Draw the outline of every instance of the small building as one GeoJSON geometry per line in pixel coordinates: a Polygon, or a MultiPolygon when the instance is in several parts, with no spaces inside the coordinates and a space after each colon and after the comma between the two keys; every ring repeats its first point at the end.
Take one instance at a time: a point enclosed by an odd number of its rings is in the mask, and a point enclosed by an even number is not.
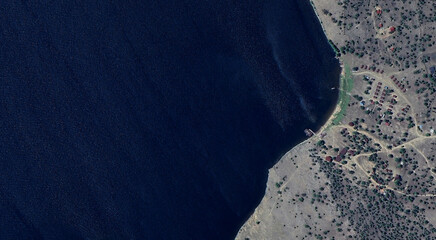
{"type": "Polygon", "coordinates": [[[347,152],[348,150],[347,148],[343,148],[336,157],[335,160],[335,161],[340,162],[343,158],[347,152]]]}
{"type": "Polygon", "coordinates": [[[396,29],[395,27],[391,26],[389,29],[389,33],[394,33],[396,29]]]}
{"type": "Polygon", "coordinates": [[[326,156],[325,159],[326,161],[331,162],[333,161],[331,160],[333,160],[331,156],[326,156]]]}
{"type": "Polygon", "coordinates": [[[376,6],[375,8],[376,12],[378,15],[382,14],[382,8],[380,6],[376,6]]]}
{"type": "Polygon", "coordinates": [[[344,157],[347,152],[349,150],[347,148],[343,148],[339,153],[339,155],[343,157],[343,155],[344,157]]]}

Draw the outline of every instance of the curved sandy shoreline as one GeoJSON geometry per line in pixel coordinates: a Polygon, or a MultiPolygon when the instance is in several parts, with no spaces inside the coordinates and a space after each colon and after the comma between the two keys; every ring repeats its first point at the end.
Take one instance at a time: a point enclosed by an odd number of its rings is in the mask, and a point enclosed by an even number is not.
{"type": "MultiPolygon", "coordinates": [[[[288,151],[283,156],[268,172],[268,178],[266,186],[265,194],[260,203],[249,218],[240,229],[235,239],[271,239],[272,234],[280,239],[295,239],[299,234],[303,234],[304,230],[300,227],[304,225],[304,218],[289,219],[290,215],[284,212],[273,214],[274,206],[279,202],[297,192],[305,190],[307,185],[316,186],[321,186],[328,179],[317,176],[319,181],[313,181],[314,171],[307,171],[299,170],[305,167],[309,168],[316,168],[319,166],[312,166],[312,161],[308,154],[310,149],[320,136],[319,135],[327,131],[336,115],[341,111],[340,98],[338,97],[335,107],[324,124],[318,129],[314,135],[306,139],[295,146],[288,151]],[[283,179],[282,175],[290,178],[280,189],[287,188],[288,183],[292,184],[292,187],[288,189],[288,194],[284,193],[277,195],[276,190],[274,186],[283,179]],[[275,222],[283,222],[290,223],[295,225],[293,231],[287,231],[283,228],[274,225],[275,222]],[[290,179],[295,179],[299,182],[290,181],[290,179]],[[276,218],[282,218],[278,221],[276,218]],[[288,238],[291,236],[295,238],[288,238]]],[[[325,206],[324,212],[332,212],[331,216],[337,213],[334,204],[325,206]]],[[[344,77],[344,69],[341,63],[341,73],[339,78],[344,77]]],[[[339,80],[339,88],[342,88],[340,78],[339,80]]],[[[310,212],[309,208],[304,211],[310,212]]]]}

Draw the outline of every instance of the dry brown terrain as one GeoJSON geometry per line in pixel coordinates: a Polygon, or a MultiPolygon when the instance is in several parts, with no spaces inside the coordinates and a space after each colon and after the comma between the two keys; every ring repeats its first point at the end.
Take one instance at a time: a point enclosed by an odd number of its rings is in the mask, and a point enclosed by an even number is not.
{"type": "Polygon", "coordinates": [[[338,107],[325,125],[317,134],[291,150],[270,170],[265,197],[253,214],[240,230],[237,239],[436,239],[436,135],[434,131],[436,116],[436,75],[432,67],[436,65],[436,10],[436,2],[431,0],[405,1],[313,0],[312,3],[325,32],[343,67],[338,107]]]}

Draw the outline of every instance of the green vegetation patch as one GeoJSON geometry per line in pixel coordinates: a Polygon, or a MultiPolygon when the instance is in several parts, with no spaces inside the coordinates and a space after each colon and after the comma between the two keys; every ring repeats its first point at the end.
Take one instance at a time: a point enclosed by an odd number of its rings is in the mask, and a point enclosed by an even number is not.
{"type": "Polygon", "coordinates": [[[333,118],[332,123],[333,125],[337,125],[341,122],[344,117],[346,113],[347,108],[350,101],[350,95],[351,91],[353,88],[354,82],[352,74],[350,67],[346,64],[344,64],[345,72],[344,76],[341,77],[340,82],[339,102],[340,108],[340,112],[336,113],[333,118]]]}

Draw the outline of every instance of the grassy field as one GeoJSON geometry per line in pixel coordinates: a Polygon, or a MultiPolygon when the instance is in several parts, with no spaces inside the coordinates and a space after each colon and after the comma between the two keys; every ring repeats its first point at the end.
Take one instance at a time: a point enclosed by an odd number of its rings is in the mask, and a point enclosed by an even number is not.
{"type": "Polygon", "coordinates": [[[333,120],[332,119],[332,124],[335,125],[339,124],[343,118],[345,116],[348,105],[350,101],[350,93],[353,87],[354,82],[353,79],[352,73],[350,67],[346,64],[344,64],[344,76],[341,77],[340,82],[339,102],[340,108],[340,112],[336,113],[333,120]]]}

